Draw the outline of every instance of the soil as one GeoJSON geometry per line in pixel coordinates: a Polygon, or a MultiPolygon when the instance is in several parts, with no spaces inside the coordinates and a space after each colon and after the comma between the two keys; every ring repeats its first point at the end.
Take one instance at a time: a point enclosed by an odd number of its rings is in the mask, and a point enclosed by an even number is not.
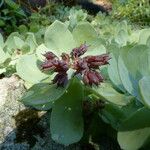
{"type": "Polygon", "coordinates": [[[112,9],[112,3],[108,0],[94,0],[93,2],[98,5],[103,6],[106,10],[111,11],[112,9]]]}

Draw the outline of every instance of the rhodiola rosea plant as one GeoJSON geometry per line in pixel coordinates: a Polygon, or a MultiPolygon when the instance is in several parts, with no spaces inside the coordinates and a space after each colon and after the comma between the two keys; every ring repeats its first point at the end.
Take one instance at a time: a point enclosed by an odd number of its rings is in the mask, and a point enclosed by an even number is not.
{"type": "MultiPolygon", "coordinates": [[[[138,95],[133,94],[132,91],[137,91],[137,87],[130,92],[131,83],[129,81],[138,79],[137,76],[128,76],[128,74],[133,72],[129,69],[137,68],[136,63],[133,68],[127,63],[118,63],[122,57],[134,56],[126,54],[135,44],[128,45],[121,47],[114,44],[110,45],[111,59],[102,43],[103,42],[95,30],[90,24],[85,22],[77,25],[72,32],[69,31],[66,25],[61,22],[56,21],[45,31],[44,43],[37,47],[36,54],[24,55],[18,61],[16,69],[19,76],[26,81],[26,85],[30,87],[27,92],[22,98],[21,101],[28,105],[29,105],[41,110],[47,110],[52,109],[50,124],[52,138],[57,142],[62,144],[67,145],[77,142],[82,138],[84,129],[83,110],[87,101],[94,104],[101,104],[101,100],[105,103],[103,109],[97,109],[96,113],[101,123],[100,127],[96,126],[100,130],[104,130],[103,123],[111,125],[118,133],[118,142],[123,149],[137,149],[146,144],[149,139],[149,132],[150,122],[149,117],[150,111],[138,97],[138,95]],[[102,83],[104,76],[100,73],[103,72],[102,65],[109,63],[108,68],[108,76],[104,83],[102,83]],[[129,143],[131,141],[124,142],[127,137],[132,137],[136,137],[137,142],[129,143]],[[126,85],[125,78],[128,81],[126,85]],[[143,134],[138,136],[139,132],[143,134]],[[42,71],[38,73],[40,69],[42,71]],[[111,80],[113,84],[109,81],[111,80]]],[[[145,51],[144,57],[149,61],[149,53],[148,46],[144,45],[139,48],[145,51]]],[[[148,93],[143,90],[140,93],[146,102],[148,101],[148,93]]],[[[148,80],[146,76],[140,84],[140,89],[142,89],[144,83],[148,88],[147,82],[148,80]]],[[[143,69],[143,74],[139,75],[150,74],[143,69]]],[[[133,49],[133,54],[139,45],[133,49]]],[[[123,61],[128,61],[132,58],[128,59],[123,59],[123,61]]]]}
{"type": "Polygon", "coordinates": [[[83,135],[85,120],[84,115],[87,114],[87,118],[93,118],[88,122],[91,131],[95,129],[99,136],[95,136],[99,139],[101,134],[112,135],[109,129],[109,133],[105,132],[109,124],[118,132],[117,135],[118,141],[122,149],[138,149],[141,147],[145,147],[149,141],[149,134],[150,121],[149,117],[150,113],[149,106],[149,78],[150,74],[149,69],[149,59],[150,34],[149,29],[144,29],[139,31],[135,31],[130,35],[126,30],[126,23],[123,23],[118,29],[116,33],[117,35],[107,40],[97,33],[90,23],[86,22],[81,22],[69,31],[69,26],[61,22],[57,21],[50,26],[46,30],[44,38],[44,43],[38,46],[33,34],[28,33],[26,39],[17,33],[12,33],[4,43],[3,39],[0,35],[0,72],[5,73],[11,64],[13,65],[16,72],[25,82],[25,86],[29,88],[27,92],[22,98],[22,102],[41,110],[47,110],[52,109],[51,120],[51,127],[52,138],[58,142],[67,145],[71,144],[80,140],[83,135]],[[91,117],[91,107],[95,111],[93,116],[91,117]],[[109,62],[110,65],[100,66],[109,62]],[[108,51],[106,49],[103,44],[106,44],[108,51]],[[129,138],[134,138],[128,141],[129,138]]]}
{"type": "Polygon", "coordinates": [[[45,32],[44,43],[39,46],[36,50],[36,54],[26,55],[19,59],[19,61],[16,67],[18,75],[25,80],[28,85],[33,85],[22,98],[21,101],[26,104],[42,110],[48,110],[52,108],[51,119],[50,125],[52,137],[55,141],[62,144],[67,145],[77,142],[82,138],[84,130],[83,119],[82,115],[83,103],[89,93],[91,94],[90,90],[93,85],[98,86],[104,80],[102,75],[100,72],[99,67],[103,65],[108,64],[110,57],[106,52],[99,39],[99,35],[97,34],[95,30],[90,24],[85,22],[77,25],[74,29],[72,33],[68,30],[67,26],[63,23],[56,20],[45,32]],[[37,69],[46,74],[45,76],[41,76],[35,72],[37,69]],[[89,87],[85,90],[85,85],[89,85],[89,87]],[[39,68],[35,69],[36,64],[39,68]],[[84,93],[87,91],[87,94],[84,93]]]}

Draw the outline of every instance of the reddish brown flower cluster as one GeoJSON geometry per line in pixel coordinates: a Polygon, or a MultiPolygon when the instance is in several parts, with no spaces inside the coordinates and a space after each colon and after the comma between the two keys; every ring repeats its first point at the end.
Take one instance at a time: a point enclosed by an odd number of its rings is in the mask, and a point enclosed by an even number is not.
{"type": "Polygon", "coordinates": [[[57,73],[53,80],[54,85],[56,82],[57,86],[64,86],[67,84],[68,80],[67,70],[68,72],[69,68],[71,68],[75,70],[74,75],[81,75],[84,83],[91,86],[93,85],[97,85],[97,86],[101,83],[99,82],[103,82],[103,78],[100,72],[96,71],[97,68],[98,70],[100,66],[108,64],[110,62],[108,62],[110,58],[108,54],[106,54],[95,56],[87,56],[82,58],[79,56],[81,56],[87,51],[88,47],[86,44],[82,44],[81,46],[73,49],[70,55],[66,54],[67,53],[62,53],[61,58],[60,60],[56,55],[51,52],[48,52],[45,54],[44,55],[46,59],[44,63],[42,65],[42,70],[51,70],[57,73]]]}

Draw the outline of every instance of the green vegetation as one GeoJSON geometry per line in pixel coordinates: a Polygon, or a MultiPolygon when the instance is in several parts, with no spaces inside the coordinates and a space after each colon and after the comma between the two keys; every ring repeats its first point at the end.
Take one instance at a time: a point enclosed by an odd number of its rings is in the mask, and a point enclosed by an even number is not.
{"type": "MultiPolygon", "coordinates": [[[[147,18],[149,19],[149,14],[145,8],[147,8],[146,1],[142,1],[145,5],[137,6],[137,9],[134,9],[135,4],[132,0],[127,3],[120,4],[115,2],[113,13],[108,16],[100,13],[95,16],[89,15],[86,11],[76,7],[71,8],[60,5],[50,4],[29,16],[23,13],[20,17],[27,20],[24,25],[18,20],[18,16],[13,16],[20,26],[17,26],[15,21],[13,26],[3,18],[7,18],[7,12],[2,19],[2,24],[5,35],[10,35],[4,38],[0,33],[0,74],[7,76],[14,74],[18,75],[24,82],[27,91],[20,101],[26,105],[34,107],[36,109],[49,111],[52,110],[50,117],[50,126],[52,138],[57,142],[66,145],[72,144],[81,140],[97,142],[100,137],[104,134],[118,142],[121,148],[127,150],[137,150],[141,148],[146,150],[149,146],[150,140],[150,93],[150,29],[147,18]],[[89,86],[84,83],[82,74],[78,76],[73,74],[73,69],[67,70],[68,77],[68,81],[67,85],[63,87],[58,87],[53,81],[56,70],[42,71],[41,66],[45,60],[44,54],[49,51],[56,55],[59,60],[62,53],[70,54],[73,49],[85,43],[88,47],[87,52],[80,57],[83,59],[87,56],[97,56],[108,53],[111,58],[108,65],[102,66],[99,68],[92,68],[92,71],[99,71],[104,78],[103,82],[96,86],[95,85],[89,86]],[[133,18],[133,8],[137,16],[133,18]],[[144,17],[147,12],[148,16],[144,17]],[[129,23],[131,20],[134,24],[129,23]],[[126,10],[129,4],[128,11],[126,10]],[[87,119],[89,119],[86,125],[87,119]],[[145,9],[145,11],[140,11],[145,9]]],[[[17,6],[13,10],[18,12],[21,8],[17,6]]],[[[11,12],[13,7],[7,9],[11,12]]],[[[91,78],[96,84],[95,79],[91,78]]]]}

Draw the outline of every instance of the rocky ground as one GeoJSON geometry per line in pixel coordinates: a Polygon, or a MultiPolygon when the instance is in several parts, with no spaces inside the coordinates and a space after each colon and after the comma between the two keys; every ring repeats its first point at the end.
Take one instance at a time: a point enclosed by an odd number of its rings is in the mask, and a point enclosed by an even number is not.
{"type": "Polygon", "coordinates": [[[48,117],[50,112],[38,111],[34,109],[24,106],[19,100],[23,94],[26,90],[24,87],[23,81],[18,78],[19,77],[13,76],[9,78],[4,78],[0,79],[0,150],[97,150],[102,149],[98,147],[101,145],[103,150],[120,150],[120,148],[112,141],[106,137],[105,136],[100,138],[101,140],[99,144],[87,145],[88,144],[84,145],[82,143],[82,148],[80,143],[74,144],[70,146],[66,147],[56,143],[51,139],[50,130],[49,125],[50,127],[50,122],[48,117]]]}
{"type": "Polygon", "coordinates": [[[0,80],[0,150],[78,150],[80,149],[78,145],[74,145],[67,147],[57,144],[50,138],[49,123],[46,112],[37,111],[30,108],[25,107],[23,104],[18,101],[19,99],[25,91],[23,84],[24,83],[15,76],[13,76],[9,78],[4,78],[0,80]]]}

